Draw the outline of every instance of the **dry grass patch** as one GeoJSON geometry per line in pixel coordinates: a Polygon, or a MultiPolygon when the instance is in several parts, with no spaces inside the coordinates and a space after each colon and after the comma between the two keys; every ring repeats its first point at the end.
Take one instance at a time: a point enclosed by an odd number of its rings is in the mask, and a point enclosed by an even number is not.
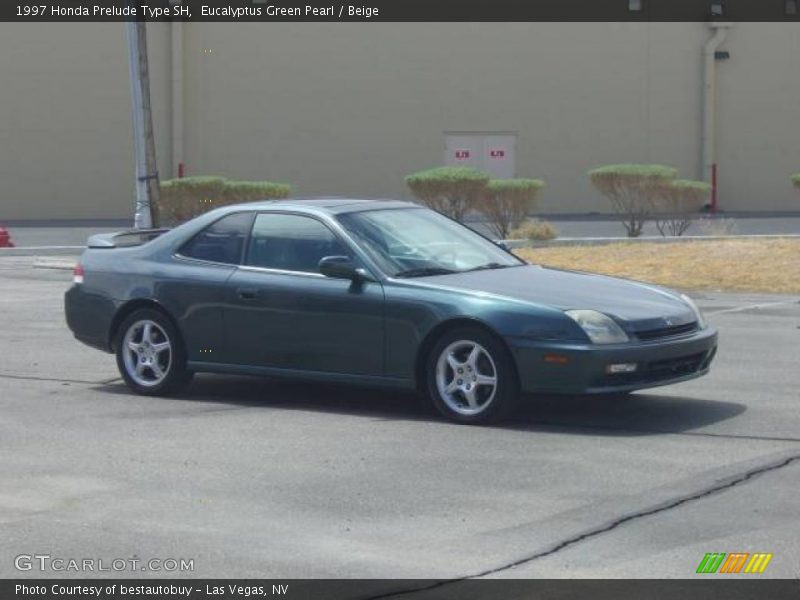
{"type": "Polygon", "coordinates": [[[728,240],[673,243],[620,243],[608,245],[583,245],[542,248],[525,248],[514,250],[520,257],[530,262],[555,267],[600,273],[650,282],[675,288],[774,293],[800,293],[800,239],[778,240],[728,240]]]}

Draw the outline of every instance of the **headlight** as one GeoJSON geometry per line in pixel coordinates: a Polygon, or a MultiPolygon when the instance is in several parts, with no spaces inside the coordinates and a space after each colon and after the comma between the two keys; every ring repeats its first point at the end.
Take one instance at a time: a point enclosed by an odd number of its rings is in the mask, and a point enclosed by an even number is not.
{"type": "Polygon", "coordinates": [[[698,326],[701,329],[705,328],[706,324],[703,316],[700,310],[695,303],[690,297],[685,294],[681,294],[680,298],[691,308],[695,315],[697,320],[698,326]]]}
{"type": "Polygon", "coordinates": [[[598,344],[609,344],[626,342],[630,340],[627,335],[613,319],[602,313],[592,310],[569,310],[564,313],[574,320],[584,331],[593,343],[598,344]]]}

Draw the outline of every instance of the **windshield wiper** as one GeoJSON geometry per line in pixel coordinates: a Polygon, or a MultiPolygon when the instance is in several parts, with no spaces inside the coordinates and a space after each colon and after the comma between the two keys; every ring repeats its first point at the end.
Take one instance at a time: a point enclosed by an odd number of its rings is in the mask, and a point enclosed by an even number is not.
{"type": "Polygon", "coordinates": [[[483,270],[496,269],[508,268],[513,265],[507,265],[495,262],[492,262],[472,268],[468,269],[462,272],[467,272],[483,270]]]}
{"type": "Polygon", "coordinates": [[[417,277],[451,274],[458,272],[457,271],[442,267],[420,267],[399,272],[395,274],[395,277],[402,278],[417,277]]]}

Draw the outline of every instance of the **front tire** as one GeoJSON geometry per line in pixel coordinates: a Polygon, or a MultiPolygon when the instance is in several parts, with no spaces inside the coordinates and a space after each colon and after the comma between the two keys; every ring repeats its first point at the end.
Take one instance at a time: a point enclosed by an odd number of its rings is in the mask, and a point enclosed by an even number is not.
{"type": "Polygon", "coordinates": [[[192,375],[186,368],[186,355],[180,335],[169,319],[161,312],[151,309],[140,309],[128,316],[120,326],[115,344],[118,369],[126,383],[132,390],[140,394],[151,396],[165,395],[179,391],[190,382],[192,375]]]}
{"type": "Polygon", "coordinates": [[[519,394],[516,373],[513,362],[504,345],[492,335],[481,328],[465,327],[446,332],[433,346],[427,360],[426,373],[428,394],[437,410],[448,419],[462,424],[482,424],[499,421],[509,417],[517,406],[519,394]]]}

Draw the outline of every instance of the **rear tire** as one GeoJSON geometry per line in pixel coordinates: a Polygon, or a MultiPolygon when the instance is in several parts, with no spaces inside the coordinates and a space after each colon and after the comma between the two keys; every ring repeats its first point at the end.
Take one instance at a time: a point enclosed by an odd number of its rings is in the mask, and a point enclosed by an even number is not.
{"type": "Polygon", "coordinates": [[[135,311],[124,320],[119,329],[115,343],[117,366],[127,385],[136,393],[149,396],[167,395],[181,390],[191,381],[193,374],[186,369],[186,354],[181,336],[170,320],[162,312],[152,309],[141,309],[135,311]]]}
{"type": "Polygon", "coordinates": [[[426,362],[426,385],[428,394],[437,410],[449,420],[464,424],[483,424],[501,421],[509,417],[518,406],[519,390],[516,371],[512,359],[502,342],[486,331],[477,327],[462,327],[446,332],[433,346],[426,362]]]}

